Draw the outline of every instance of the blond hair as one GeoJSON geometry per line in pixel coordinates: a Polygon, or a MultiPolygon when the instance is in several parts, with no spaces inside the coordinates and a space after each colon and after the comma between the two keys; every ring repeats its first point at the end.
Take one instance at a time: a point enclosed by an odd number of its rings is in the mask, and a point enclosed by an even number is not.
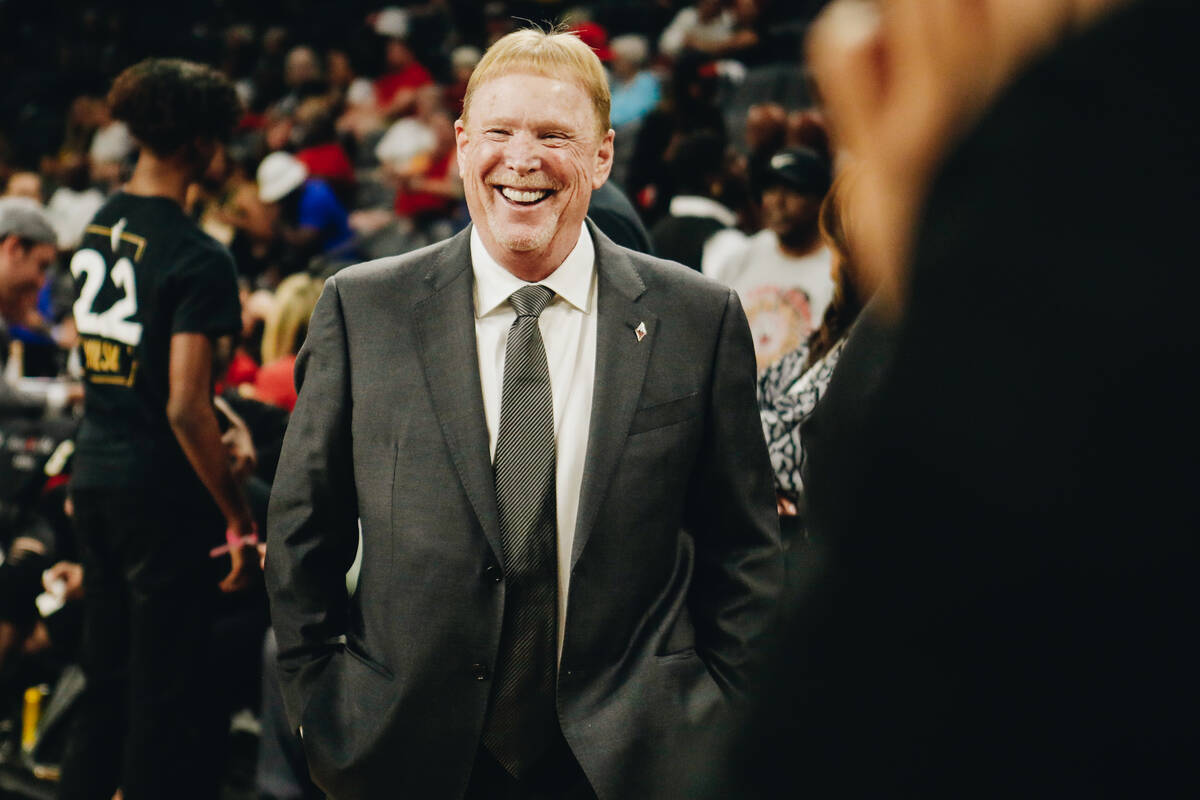
{"type": "Polygon", "coordinates": [[[321,292],[322,282],[308,275],[301,273],[290,276],[282,281],[275,291],[275,302],[265,324],[261,351],[263,364],[268,364],[280,358],[297,352],[307,331],[307,326],[321,292]]]}
{"type": "Polygon", "coordinates": [[[477,88],[492,79],[514,73],[527,73],[560,79],[574,79],[590,98],[596,115],[599,135],[603,137],[610,127],[611,97],[607,78],[600,62],[594,51],[573,33],[561,30],[544,31],[535,27],[512,32],[497,40],[485,53],[469,79],[463,103],[462,120],[466,125],[473,94],[477,88]]]}

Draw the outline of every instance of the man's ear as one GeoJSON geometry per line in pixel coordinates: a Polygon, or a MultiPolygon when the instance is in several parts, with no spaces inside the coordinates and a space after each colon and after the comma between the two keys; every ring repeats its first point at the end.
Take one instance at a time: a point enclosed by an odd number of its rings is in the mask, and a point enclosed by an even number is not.
{"type": "Polygon", "coordinates": [[[613,129],[609,129],[603,138],[597,151],[593,176],[593,190],[598,189],[607,181],[613,166],[615,133],[613,129]]]}
{"type": "Polygon", "coordinates": [[[21,243],[19,237],[12,234],[7,234],[0,241],[0,256],[3,256],[6,260],[14,257],[18,252],[21,247],[21,243]]]}
{"type": "Polygon", "coordinates": [[[468,138],[463,118],[455,119],[454,127],[456,142],[456,160],[458,167],[458,171],[460,178],[464,177],[463,173],[464,151],[468,143],[468,138]]]}

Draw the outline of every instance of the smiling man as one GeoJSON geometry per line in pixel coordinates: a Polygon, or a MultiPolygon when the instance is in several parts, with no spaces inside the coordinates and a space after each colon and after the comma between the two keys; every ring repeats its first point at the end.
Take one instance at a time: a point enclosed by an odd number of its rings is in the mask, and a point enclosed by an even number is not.
{"type": "Polygon", "coordinates": [[[494,44],[471,77],[456,133],[458,161],[473,225],[457,237],[416,252],[349,268],[327,282],[297,364],[299,399],[288,431],[271,505],[267,571],[289,717],[300,731],[314,779],[334,797],[509,798],[696,797],[705,790],[704,745],[725,732],[724,714],[751,681],[772,616],[782,569],[770,471],[756,417],[754,353],[747,322],[735,294],[686,268],[618,247],[585,218],[591,194],[607,180],[614,156],[607,82],[595,53],[572,35],[525,29],[494,44]],[[362,568],[353,594],[344,584],[361,538],[362,568]]]}

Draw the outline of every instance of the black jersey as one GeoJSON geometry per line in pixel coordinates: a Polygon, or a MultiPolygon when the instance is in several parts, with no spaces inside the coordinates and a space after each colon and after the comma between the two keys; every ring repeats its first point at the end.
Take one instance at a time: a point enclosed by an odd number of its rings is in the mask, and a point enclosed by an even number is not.
{"type": "Polygon", "coordinates": [[[187,332],[218,336],[238,332],[241,324],[235,265],[228,251],[196,226],[174,200],[117,193],[102,206],[88,227],[70,266],[78,290],[74,310],[86,376],[86,411],[78,438],[73,485],[79,488],[169,486],[196,490],[200,483],[173,434],[165,414],[169,390],[169,353],[172,334],[187,332]]]}

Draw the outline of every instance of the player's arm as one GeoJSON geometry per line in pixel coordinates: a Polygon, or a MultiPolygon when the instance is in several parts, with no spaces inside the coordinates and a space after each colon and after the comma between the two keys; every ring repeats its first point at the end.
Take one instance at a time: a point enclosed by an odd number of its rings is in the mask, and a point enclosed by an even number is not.
{"type": "MultiPolygon", "coordinates": [[[[169,361],[169,393],[166,410],[169,423],[184,453],[222,512],[232,533],[243,538],[254,534],[254,524],[250,508],[231,470],[227,451],[212,404],[213,343],[207,334],[186,332],[172,334],[169,361]]],[[[233,562],[232,570],[222,583],[222,589],[232,591],[242,587],[247,582],[257,560],[242,547],[232,547],[230,551],[233,562]]]]}

